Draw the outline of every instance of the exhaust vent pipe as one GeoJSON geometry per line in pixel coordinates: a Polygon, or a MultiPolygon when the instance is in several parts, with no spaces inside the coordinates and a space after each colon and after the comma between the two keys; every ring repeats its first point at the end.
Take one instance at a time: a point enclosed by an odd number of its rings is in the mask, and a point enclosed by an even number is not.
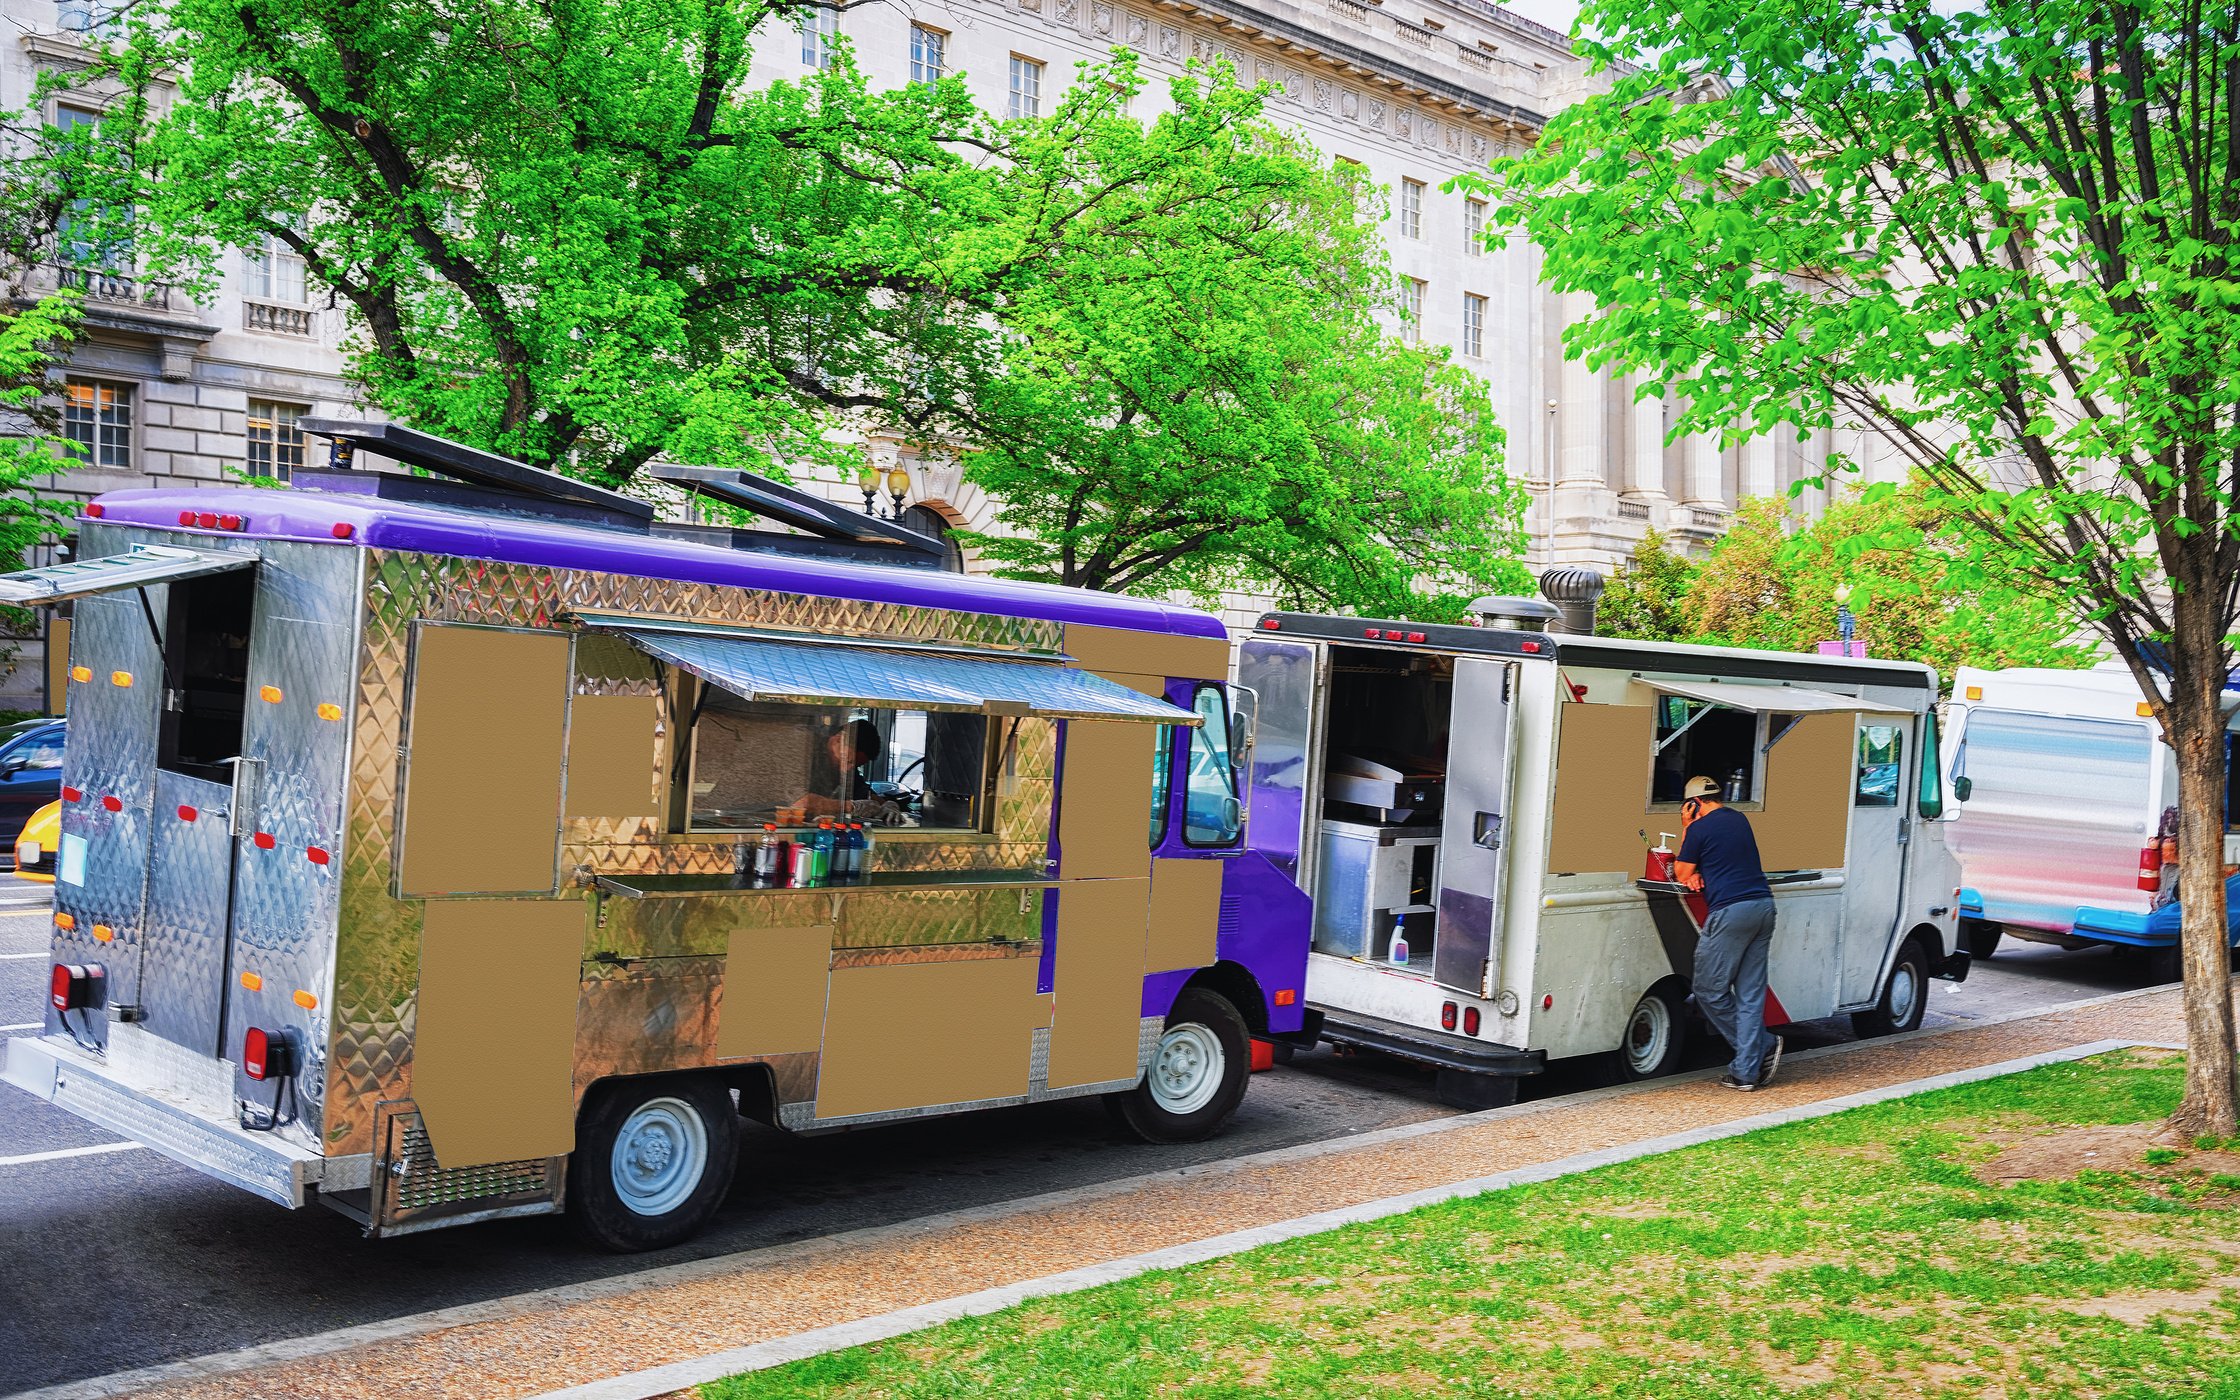
{"type": "Polygon", "coordinates": [[[1595,634],[1597,605],[1607,583],[1600,571],[1587,568],[1566,567],[1547,570],[1540,578],[1540,590],[1560,614],[1560,624],[1551,630],[1572,634],[1590,636],[1595,634]]]}
{"type": "Polygon", "coordinates": [[[1555,605],[1537,598],[1497,595],[1479,597],[1469,605],[1470,611],[1478,617],[1480,626],[1488,629],[1541,632],[1553,630],[1561,620],[1561,613],[1555,605]]]}

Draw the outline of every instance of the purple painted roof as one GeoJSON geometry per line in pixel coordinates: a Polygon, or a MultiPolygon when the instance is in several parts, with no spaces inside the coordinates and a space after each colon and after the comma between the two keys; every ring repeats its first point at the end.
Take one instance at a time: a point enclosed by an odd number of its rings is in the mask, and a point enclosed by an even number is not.
{"type": "Polygon", "coordinates": [[[334,526],[349,524],[350,545],[671,580],[1195,636],[1226,637],[1221,621],[1200,610],[1143,599],[1053,585],[932,571],[728,550],[686,541],[510,516],[316,491],[237,487],[199,490],[129,490],[99,496],[105,520],[177,531],[340,544],[334,526]],[[186,511],[240,515],[246,524],[239,532],[195,531],[178,523],[186,511]]]}

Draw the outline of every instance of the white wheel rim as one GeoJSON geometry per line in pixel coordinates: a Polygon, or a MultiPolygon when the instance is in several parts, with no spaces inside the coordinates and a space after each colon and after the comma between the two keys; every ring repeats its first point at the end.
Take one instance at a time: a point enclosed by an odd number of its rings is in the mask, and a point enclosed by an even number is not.
{"type": "Polygon", "coordinates": [[[1889,995],[1892,1021],[1903,1024],[1911,1018],[1918,996],[1918,984],[1914,967],[1902,959],[1893,971],[1889,995]]]}
{"type": "Polygon", "coordinates": [[[1662,998],[1650,995],[1637,1004],[1628,1025],[1624,1049],[1629,1066],[1635,1073],[1646,1074],[1660,1067],[1669,1053],[1672,1031],[1671,1010],[1662,998]]]}
{"type": "Polygon", "coordinates": [[[1147,1076],[1153,1101],[1166,1113],[1185,1116],[1207,1106],[1220,1089],[1226,1057],[1220,1040],[1210,1028],[1195,1022],[1170,1027],[1161,1037],[1147,1076]]]}
{"type": "Polygon", "coordinates": [[[641,1105],[625,1121],[616,1136],[610,1162],[610,1176],[618,1199],[633,1214],[650,1217],[665,1215],[680,1207],[696,1190],[707,1169],[709,1153],[707,1129],[696,1109],[677,1098],[660,1098],[641,1105]]]}

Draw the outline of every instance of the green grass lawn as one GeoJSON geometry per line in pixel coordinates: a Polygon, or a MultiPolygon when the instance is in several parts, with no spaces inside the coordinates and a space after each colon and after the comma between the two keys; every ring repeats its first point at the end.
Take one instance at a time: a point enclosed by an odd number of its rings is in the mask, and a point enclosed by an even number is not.
{"type": "Polygon", "coordinates": [[[1610,1396],[1677,1400],[1763,1396],[2154,1397],[2240,1395],[2240,1156],[2206,1145],[2158,1148],[2146,1135],[2180,1097],[2180,1062],[2143,1050],[2036,1070],[1489,1195],[1062,1297],[701,1387],[705,1400],[819,1397],[1610,1396]]]}

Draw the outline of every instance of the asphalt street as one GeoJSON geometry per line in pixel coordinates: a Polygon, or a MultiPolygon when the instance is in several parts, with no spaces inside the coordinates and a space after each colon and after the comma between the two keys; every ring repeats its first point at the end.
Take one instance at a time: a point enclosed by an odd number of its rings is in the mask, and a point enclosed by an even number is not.
{"type": "MultiPolygon", "coordinates": [[[[1434,1100],[1428,1075],[1374,1056],[1339,1056],[1325,1048],[1257,1077],[1235,1122],[1215,1141],[1182,1147],[1151,1147],[1122,1138],[1095,1102],[1044,1105],[804,1139],[750,1124],[735,1190],[713,1229],[690,1245],[660,1254],[618,1257],[587,1252],[555,1218],[502,1222],[386,1241],[365,1241],[345,1218],[317,1208],[290,1213],[131,1146],[85,1154],[116,1139],[17,1090],[0,1085],[0,1394],[601,1277],[1413,1122],[1452,1113],[1434,1100]]],[[[2010,945],[1962,986],[1936,983],[1927,1024],[1958,1025],[2142,984],[2135,967],[2116,956],[2010,945]]],[[[47,965],[48,918],[43,893],[0,880],[0,1035],[35,1034],[47,965]]],[[[1791,1044],[1826,1044],[1850,1038],[1844,1020],[1791,1028],[1791,1044]]],[[[1551,1073],[1535,1094],[1573,1093],[1601,1082],[1589,1071],[1551,1073]]]]}

